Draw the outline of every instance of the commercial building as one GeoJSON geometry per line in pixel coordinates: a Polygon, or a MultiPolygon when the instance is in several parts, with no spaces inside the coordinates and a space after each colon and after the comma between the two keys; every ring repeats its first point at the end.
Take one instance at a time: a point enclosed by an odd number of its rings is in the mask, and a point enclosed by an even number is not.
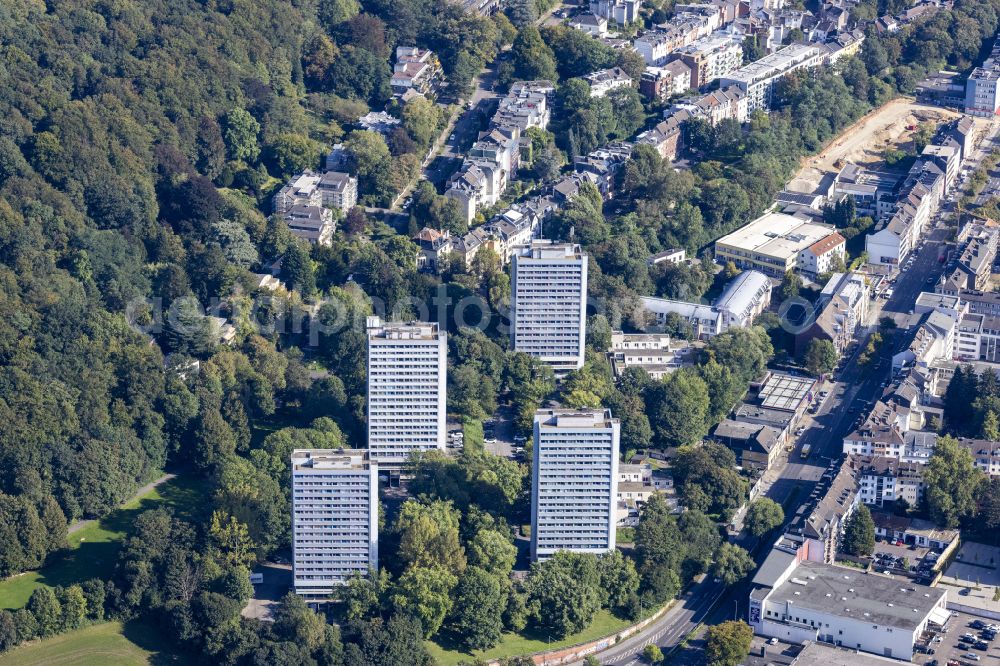
{"type": "Polygon", "coordinates": [[[814,268],[821,264],[828,264],[834,256],[844,257],[845,241],[832,227],[777,212],[769,212],[739,229],[717,240],[715,244],[715,256],[717,261],[723,264],[730,261],[740,268],[756,270],[774,278],[781,278],[789,271],[801,268],[814,268]]]}
{"type": "Polygon", "coordinates": [[[942,625],[950,615],[946,608],[946,591],[906,581],[903,585],[894,577],[864,572],[811,561],[798,562],[792,559],[770,584],[756,587],[749,597],[749,619],[755,633],[795,643],[818,641],[887,657],[909,661],[914,656],[914,646],[931,621],[942,625]]]}
{"type": "Polygon", "coordinates": [[[524,352],[549,364],[557,371],[572,371],[583,367],[584,357],[588,258],[578,245],[536,240],[521,249],[513,256],[511,280],[511,337],[513,350],[524,352]]]}
{"type": "Polygon", "coordinates": [[[293,585],[296,593],[312,600],[324,600],[356,574],[366,575],[369,569],[378,569],[378,465],[370,459],[368,451],[345,449],[296,449],[291,453],[292,487],[293,585]]]}
{"type": "Polygon", "coordinates": [[[546,559],[560,550],[598,554],[615,550],[620,423],[608,410],[538,410],[534,419],[533,455],[531,556],[533,560],[546,559]]]}
{"type": "Polygon", "coordinates": [[[826,51],[815,46],[803,44],[792,44],[726,75],[721,77],[720,88],[736,85],[747,93],[749,113],[759,110],[766,111],[770,109],[773,90],[776,82],[786,75],[799,69],[816,67],[823,63],[826,51]]]}
{"type": "Polygon", "coordinates": [[[676,315],[691,325],[693,336],[698,339],[706,340],[734,327],[742,328],[751,326],[755,318],[766,309],[770,302],[772,288],[771,281],[762,273],[755,271],[744,271],[726,285],[725,289],[713,305],[651,297],[642,297],[643,307],[653,315],[658,325],[665,324],[669,315],[676,315]]]}
{"type": "Polygon", "coordinates": [[[368,348],[367,405],[369,451],[373,460],[384,466],[399,466],[405,463],[412,452],[444,448],[446,443],[446,396],[447,334],[439,329],[438,324],[425,322],[383,323],[377,315],[367,319],[368,348]]]}

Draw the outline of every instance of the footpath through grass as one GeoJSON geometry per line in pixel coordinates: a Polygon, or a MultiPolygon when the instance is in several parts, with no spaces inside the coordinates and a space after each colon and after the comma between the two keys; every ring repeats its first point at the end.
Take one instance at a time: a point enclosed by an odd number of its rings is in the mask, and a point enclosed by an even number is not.
{"type": "Polygon", "coordinates": [[[531,631],[530,626],[523,634],[505,633],[499,645],[487,651],[477,651],[471,654],[465,652],[456,646],[447,644],[444,638],[438,636],[436,641],[427,641],[425,645],[440,666],[454,666],[464,660],[469,662],[472,657],[485,661],[509,657],[526,655],[538,652],[566,647],[592,641],[617,632],[637,622],[633,620],[619,618],[605,609],[600,609],[589,627],[562,640],[549,641],[546,635],[531,631]]]}
{"type": "Polygon", "coordinates": [[[131,531],[135,518],[144,511],[160,507],[171,507],[179,515],[190,515],[202,500],[202,481],[187,477],[178,477],[167,481],[142,496],[135,498],[106,517],[68,536],[69,549],[51,556],[45,566],[38,571],[28,572],[0,581],[0,608],[15,609],[23,607],[34,590],[41,585],[54,586],[78,583],[91,578],[108,579],[112,573],[122,542],[131,531]]]}
{"type": "Polygon", "coordinates": [[[163,644],[155,631],[145,625],[133,622],[124,626],[117,621],[93,625],[85,628],[26,644],[0,656],[0,666],[130,666],[179,664],[183,662],[168,653],[169,646],[163,644]]]}

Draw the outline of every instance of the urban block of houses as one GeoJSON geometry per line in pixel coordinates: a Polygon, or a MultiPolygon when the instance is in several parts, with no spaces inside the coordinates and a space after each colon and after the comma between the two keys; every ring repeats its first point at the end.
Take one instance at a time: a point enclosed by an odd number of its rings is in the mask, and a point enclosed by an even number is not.
{"type": "Polygon", "coordinates": [[[932,144],[925,147],[923,154],[916,160],[906,176],[899,190],[895,212],[890,219],[880,222],[874,231],[866,236],[866,251],[869,256],[869,263],[891,269],[904,262],[917,243],[931,217],[936,211],[941,200],[950,189],[951,185],[958,173],[963,153],[963,142],[956,140],[956,134],[962,136],[961,126],[956,125],[939,133],[932,144]]]}
{"type": "Polygon", "coordinates": [[[770,302],[772,287],[771,281],[764,275],[756,271],[744,271],[730,281],[713,305],[701,304],[662,298],[642,297],[643,307],[654,316],[658,324],[663,325],[670,314],[677,314],[691,325],[693,334],[697,339],[708,339],[735,327],[741,328],[751,326],[755,318],[766,309],[770,302]]]}
{"type": "Polygon", "coordinates": [[[431,93],[436,82],[439,78],[442,70],[436,55],[431,50],[408,46],[397,46],[395,54],[396,58],[392,75],[390,81],[390,86],[395,94],[402,95],[409,91],[413,91],[425,95],[431,93]]]}
{"type": "Polygon", "coordinates": [[[672,340],[669,335],[661,333],[625,333],[621,331],[612,331],[611,346],[607,353],[615,376],[619,378],[625,370],[631,367],[640,367],[656,380],[662,379],[666,375],[681,367],[693,365],[695,361],[693,347],[684,340],[672,340]]]}
{"type": "Polygon", "coordinates": [[[896,194],[900,179],[899,175],[888,172],[873,171],[852,163],[845,165],[835,177],[833,187],[833,199],[838,202],[845,197],[850,196],[854,198],[857,214],[870,216],[874,219],[879,220],[892,215],[896,208],[896,194]]]}
{"type": "Polygon", "coordinates": [[[858,273],[833,273],[816,302],[816,318],[810,327],[796,335],[795,346],[797,351],[805,349],[811,339],[829,340],[839,354],[842,354],[854,340],[858,326],[866,324],[871,301],[870,292],[865,276],[858,273]]]}
{"type": "Polygon", "coordinates": [[[589,83],[591,97],[603,97],[613,90],[620,87],[631,86],[633,82],[630,76],[623,70],[619,66],[607,69],[599,70],[583,77],[589,83]]]}
{"type": "Polygon", "coordinates": [[[706,94],[698,98],[684,99],[677,102],[666,112],[668,118],[677,114],[686,112],[692,117],[703,119],[715,127],[724,120],[731,119],[744,124],[749,118],[748,98],[744,90],[737,86],[729,86],[706,94]]]}
{"type": "Polygon", "coordinates": [[[501,103],[491,122],[490,128],[481,134],[468,153],[461,168],[449,179],[445,195],[458,201],[466,220],[471,222],[479,210],[495,205],[501,198],[511,179],[515,176],[522,150],[522,134],[530,127],[546,128],[550,116],[548,97],[554,89],[553,84],[547,80],[516,83],[501,103]]]}
{"type": "MultiPolygon", "coordinates": [[[[790,442],[795,428],[801,420],[814,395],[815,380],[779,371],[768,371],[763,378],[750,384],[748,395],[735,409],[725,422],[727,428],[733,429],[731,422],[769,427],[778,433],[773,443],[769,439],[765,458],[760,451],[753,452],[748,461],[751,467],[765,469],[773,463],[774,449],[790,442]]],[[[770,438],[773,433],[765,431],[764,436],[770,438]]],[[[717,432],[716,436],[720,439],[726,434],[717,432]]]]}
{"type": "Polygon", "coordinates": [[[829,267],[835,257],[844,258],[846,243],[843,237],[830,226],[777,212],[769,212],[739,229],[717,240],[715,244],[715,258],[719,263],[733,262],[737,267],[759,271],[769,276],[781,279],[788,271],[799,270],[808,272],[822,266],[829,267]]]}
{"type": "Polygon", "coordinates": [[[959,250],[954,270],[942,276],[940,283],[935,287],[935,291],[942,294],[957,295],[963,290],[983,290],[987,287],[992,274],[993,265],[997,258],[998,244],[1000,240],[1000,229],[995,222],[970,222],[963,227],[956,238],[959,250]]]}

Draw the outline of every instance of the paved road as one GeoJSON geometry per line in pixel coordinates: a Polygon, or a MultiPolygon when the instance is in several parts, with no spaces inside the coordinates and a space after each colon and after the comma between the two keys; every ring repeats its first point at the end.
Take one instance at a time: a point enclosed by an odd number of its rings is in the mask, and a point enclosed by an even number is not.
{"type": "MultiPolygon", "coordinates": [[[[121,504],[126,504],[148,493],[156,487],[176,477],[176,474],[164,474],[164,475],[138,489],[131,497],[121,504]]],[[[98,521],[92,519],[77,521],[71,524],[68,529],[68,534],[72,534],[98,521]]]]}
{"type": "MultiPolygon", "coordinates": [[[[883,382],[889,379],[892,352],[909,342],[920,318],[908,315],[918,294],[933,287],[927,282],[940,276],[942,265],[938,260],[948,230],[934,227],[929,233],[930,239],[920,247],[911,265],[901,273],[894,288],[893,297],[886,302],[873,302],[868,325],[859,336],[859,342],[849,355],[829,394],[816,414],[806,421],[807,429],[799,439],[799,444],[809,444],[812,450],[806,460],[799,459],[799,448],[792,452],[787,463],[763,494],[781,504],[806,499],[827,468],[842,456],[842,441],[868,407],[881,395],[883,382]],[[891,316],[900,327],[882,351],[878,371],[859,366],[858,359],[870,335],[877,330],[879,317],[891,316]]],[[[748,582],[727,588],[707,577],[701,583],[693,586],[689,594],[667,613],[639,634],[597,655],[603,665],[628,666],[640,663],[639,656],[646,645],[654,642],[665,652],[672,650],[701,623],[714,624],[745,613],[748,582]]],[[[759,565],[768,551],[765,543],[759,550],[757,541],[741,534],[736,541],[753,552],[759,565]]],[[[790,521],[795,510],[785,510],[790,521]]]]}

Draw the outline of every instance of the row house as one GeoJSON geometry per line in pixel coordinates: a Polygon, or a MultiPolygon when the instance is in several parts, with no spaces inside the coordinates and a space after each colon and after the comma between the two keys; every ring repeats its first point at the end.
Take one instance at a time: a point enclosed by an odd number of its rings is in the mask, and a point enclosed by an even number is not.
{"type": "Polygon", "coordinates": [[[731,119],[744,124],[749,118],[749,107],[747,93],[738,86],[733,85],[708,93],[696,99],[683,100],[675,104],[666,114],[672,114],[682,111],[687,111],[691,116],[703,119],[715,127],[724,120],[731,119]]]}
{"type": "Polygon", "coordinates": [[[966,123],[956,123],[947,125],[924,150],[908,172],[899,191],[895,214],[886,222],[880,223],[876,230],[866,236],[866,248],[870,263],[892,267],[904,262],[918,242],[929,220],[937,210],[941,200],[949,191],[960,169],[961,163],[971,147],[971,137],[972,127],[966,123]]]}

